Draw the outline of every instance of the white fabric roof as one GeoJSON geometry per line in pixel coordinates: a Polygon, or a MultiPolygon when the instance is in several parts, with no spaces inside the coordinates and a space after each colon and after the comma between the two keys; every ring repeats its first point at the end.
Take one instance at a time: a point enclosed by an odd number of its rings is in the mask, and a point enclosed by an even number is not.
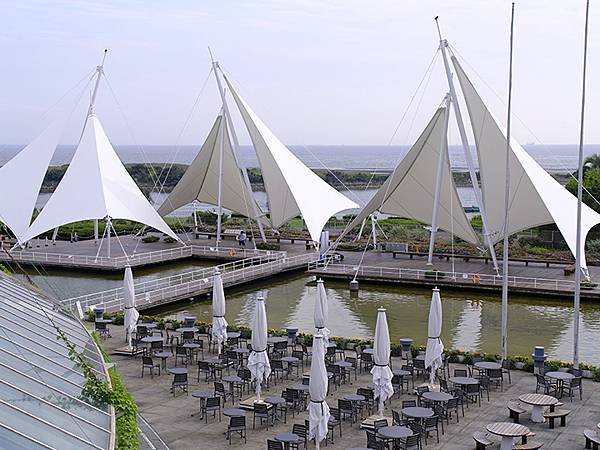
{"type": "Polygon", "coordinates": [[[440,295],[438,288],[434,288],[433,291],[428,320],[428,335],[425,358],[425,367],[431,367],[431,384],[433,384],[436,371],[438,368],[442,367],[442,357],[444,346],[441,340],[442,318],[442,307],[440,295]]]}
{"type": "Polygon", "coordinates": [[[124,324],[127,334],[128,345],[131,347],[132,339],[132,334],[136,329],[136,325],[139,318],[139,313],[135,306],[135,292],[133,276],[131,267],[127,266],[125,269],[123,290],[124,302],[124,324]]]}
{"type": "MultiPolygon", "coordinates": [[[[254,210],[251,202],[255,201],[250,187],[246,185],[242,174],[237,164],[231,143],[227,122],[221,113],[216,119],[200,151],[170,194],[157,211],[162,217],[181,207],[196,200],[203,203],[218,205],[218,197],[220,150],[220,135],[224,132],[222,202],[223,207],[230,210],[254,219],[254,210]]],[[[269,224],[268,218],[264,217],[262,223],[269,224]]],[[[260,211],[258,205],[256,211],[260,211]]]]}
{"type": "MultiPolygon", "coordinates": [[[[577,199],[547,173],[515,140],[511,139],[510,172],[511,185],[510,190],[509,233],[512,234],[525,229],[549,223],[556,223],[571,251],[575,255],[576,241],[576,221],[577,199]]],[[[485,105],[454,55],[452,58],[468,109],[477,148],[483,200],[492,239],[495,243],[501,241],[503,237],[506,145],[506,136],[491,113],[485,105]]],[[[600,222],[600,215],[584,204],[582,211],[582,249],[585,249],[585,239],[590,229],[600,222]]],[[[584,254],[581,267],[587,267],[584,254]]]]}
{"type": "Polygon", "coordinates": [[[21,244],[53,228],[78,221],[94,219],[104,219],[107,215],[114,219],[125,219],[135,221],[152,227],[178,240],[178,238],[158,214],[145,197],[126,170],[116,154],[95,114],[91,114],[88,118],[81,140],[70,164],[56,190],[29,229],[22,237],[21,244]]]}
{"type": "MultiPolygon", "coordinates": [[[[426,128],[406,155],[372,198],[346,229],[342,236],[361,224],[369,215],[376,211],[414,219],[427,224],[431,224],[433,210],[438,159],[444,131],[444,121],[445,107],[440,107],[435,113],[426,128]]],[[[452,177],[449,159],[446,157],[442,175],[438,215],[438,227],[449,232],[453,231],[456,236],[475,245],[480,243],[479,237],[472,228],[460,202],[452,177]]]]}
{"type": "Polygon", "coordinates": [[[44,130],[38,137],[0,168],[0,192],[8,195],[3,195],[0,204],[0,221],[5,223],[17,238],[25,234],[31,222],[32,215],[44,177],[61,135],[64,125],[64,121],[57,121],[44,130]]]}
{"type": "Polygon", "coordinates": [[[226,76],[223,76],[239,109],[252,141],[260,164],[265,187],[269,202],[270,218],[274,227],[278,227],[298,215],[302,216],[313,241],[319,241],[320,234],[328,219],[340,211],[356,208],[359,206],[334,189],[299,160],[269,129],[238,94],[229,81],[226,76]]]}

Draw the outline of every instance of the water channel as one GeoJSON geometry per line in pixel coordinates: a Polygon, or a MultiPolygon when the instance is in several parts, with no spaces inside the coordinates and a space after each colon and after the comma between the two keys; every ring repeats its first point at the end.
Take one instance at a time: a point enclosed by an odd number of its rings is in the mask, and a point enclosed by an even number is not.
{"type": "MultiPolygon", "coordinates": [[[[425,289],[412,289],[393,286],[376,286],[363,284],[358,297],[351,296],[346,283],[326,282],[329,305],[329,326],[333,335],[362,338],[371,338],[374,330],[376,311],[379,306],[386,307],[392,340],[397,342],[400,337],[411,337],[418,343],[425,343],[428,311],[431,292],[425,289]]],[[[226,319],[232,324],[249,325],[256,299],[260,294],[266,298],[269,328],[296,326],[302,331],[313,332],[313,306],[316,284],[305,274],[283,276],[226,291],[227,301],[226,319]]],[[[511,296],[509,306],[509,354],[530,355],[534,345],[542,345],[552,358],[569,360],[572,350],[572,308],[568,300],[551,300],[511,296]]],[[[500,296],[468,292],[442,291],[443,317],[442,339],[447,347],[470,350],[498,352],[500,339],[500,296]]],[[[122,274],[98,274],[53,270],[48,270],[42,274],[33,274],[33,278],[42,288],[59,297],[66,298],[121,286],[122,274]]],[[[580,353],[582,361],[600,364],[600,354],[597,343],[600,332],[600,305],[583,303],[582,310],[580,353]]],[[[192,314],[205,321],[211,321],[211,300],[201,299],[193,303],[185,302],[154,310],[152,314],[174,317],[192,314]]],[[[153,279],[212,265],[205,261],[187,261],[180,263],[134,270],[136,281],[153,279]]]]}

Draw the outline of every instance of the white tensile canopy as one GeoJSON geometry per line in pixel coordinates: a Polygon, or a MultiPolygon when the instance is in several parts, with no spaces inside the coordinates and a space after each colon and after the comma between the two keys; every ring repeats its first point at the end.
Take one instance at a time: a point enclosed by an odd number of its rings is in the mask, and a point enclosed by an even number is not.
{"type": "Polygon", "coordinates": [[[252,380],[256,382],[256,394],[257,400],[260,400],[262,382],[270,376],[271,370],[270,362],[267,353],[267,322],[264,298],[258,298],[256,302],[255,311],[252,324],[252,333],[251,340],[252,350],[248,358],[247,368],[251,371],[252,380]]]}
{"type": "Polygon", "coordinates": [[[218,269],[215,272],[213,279],[212,304],[212,312],[213,316],[212,321],[212,338],[217,342],[218,354],[221,354],[223,344],[227,339],[227,328],[228,324],[225,319],[226,305],[223,284],[221,274],[218,269]]]}
{"type": "Polygon", "coordinates": [[[123,290],[124,298],[124,326],[126,331],[128,344],[131,349],[132,333],[135,331],[137,322],[139,318],[139,313],[136,308],[135,301],[135,292],[133,276],[131,267],[127,266],[125,269],[123,290]]]}
{"type": "Polygon", "coordinates": [[[379,308],[377,318],[374,341],[373,356],[373,360],[374,364],[371,370],[372,377],[375,388],[375,397],[379,399],[379,410],[380,416],[383,416],[385,401],[393,396],[394,390],[391,382],[393,377],[393,374],[389,366],[390,354],[391,353],[389,332],[385,308],[379,308]]]}
{"type": "Polygon", "coordinates": [[[425,367],[431,367],[430,384],[433,384],[435,376],[436,370],[442,366],[442,355],[444,350],[444,346],[441,340],[442,318],[442,308],[440,294],[438,288],[434,288],[433,291],[428,320],[428,335],[425,358],[425,367]]]}
{"type": "MultiPolygon", "coordinates": [[[[515,140],[511,139],[510,146],[510,184],[509,234],[540,225],[555,223],[574,255],[576,246],[576,221],[577,199],[547,173],[515,140]]],[[[497,170],[505,165],[506,151],[506,136],[491,113],[485,105],[454,55],[452,60],[461,86],[470,117],[476,143],[483,198],[492,240],[497,243],[503,239],[504,213],[504,197],[505,175],[504,170],[497,170]]],[[[582,208],[582,225],[581,246],[585,249],[585,239],[590,229],[600,222],[600,215],[584,204],[582,208]]],[[[584,254],[582,261],[582,269],[587,267],[584,254]]]]}
{"type": "Polygon", "coordinates": [[[317,333],[322,335],[324,344],[325,343],[326,347],[329,343],[330,330],[327,328],[328,314],[328,302],[323,280],[317,280],[315,304],[314,307],[314,323],[317,333]]]}
{"type": "MultiPolygon", "coordinates": [[[[251,202],[255,201],[250,187],[246,183],[237,163],[231,143],[227,122],[222,112],[216,119],[200,151],[170,194],[159,208],[158,213],[164,216],[183,206],[196,201],[213,205],[218,205],[218,197],[221,133],[224,133],[223,139],[222,190],[222,207],[253,219],[254,215],[254,210],[251,202]]],[[[268,220],[263,216],[263,223],[269,224],[268,220]]]]}
{"type": "Polygon", "coordinates": [[[44,130],[38,137],[0,168],[0,192],[4,194],[0,203],[0,220],[10,229],[17,239],[25,234],[30,225],[32,216],[43,180],[61,135],[64,124],[64,121],[57,121],[44,130]]]}
{"type": "Polygon", "coordinates": [[[319,242],[320,234],[327,221],[335,214],[344,210],[357,208],[358,205],[330,186],[298,159],[270,130],[239,95],[225,76],[223,76],[237,105],[250,136],[260,164],[266,192],[268,197],[270,218],[273,226],[277,228],[298,215],[302,216],[313,241],[319,242]]]}
{"type": "Polygon", "coordinates": [[[132,220],[152,227],[178,240],[180,240],[158,214],[142,193],[122,164],[109,141],[96,114],[90,114],[88,118],[79,144],[67,171],[43,210],[20,240],[21,244],[49,230],[67,224],[83,220],[111,218],[132,220]]]}
{"type": "MultiPolygon", "coordinates": [[[[389,177],[346,229],[340,238],[359,225],[375,211],[413,219],[431,225],[434,205],[436,174],[442,142],[445,133],[444,118],[446,107],[440,107],[435,113],[423,132],[389,177]]],[[[453,181],[449,158],[445,158],[445,164],[442,171],[437,226],[470,243],[478,245],[480,240],[465,214],[453,181]]]]}
{"type": "Polygon", "coordinates": [[[311,440],[315,437],[315,448],[319,449],[321,440],[326,438],[328,431],[328,424],[330,416],[330,409],[326,401],[328,389],[328,377],[324,359],[325,351],[325,343],[322,335],[316,334],[313,339],[312,356],[309,384],[310,401],[308,407],[309,422],[308,439],[311,440]]]}

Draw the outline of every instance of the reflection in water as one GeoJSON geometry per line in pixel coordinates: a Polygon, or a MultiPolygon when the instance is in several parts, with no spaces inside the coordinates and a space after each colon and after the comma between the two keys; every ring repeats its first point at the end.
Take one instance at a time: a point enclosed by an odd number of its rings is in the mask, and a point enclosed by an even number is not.
{"type": "MultiPolygon", "coordinates": [[[[329,303],[329,326],[333,335],[361,338],[371,338],[374,331],[377,308],[381,306],[386,307],[392,341],[398,342],[401,337],[412,337],[417,344],[425,344],[427,336],[427,323],[431,291],[388,286],[372,286],[362,285],[358,297],[351,296],[346,283],[328,282],[326,286],[329,303]]],[[[316,287],[307,277],[299,275],[287,278],[279,276],[268,283],[258,283],[251,287],[226,292],[227,302],[227,320],[238,325],[250,325],[255,297],[265,295],[270,329],[297,326],[301,331],[313,332],[313,310],[316,287]]],[[[572,309],[567,301],[551,301],[511,296],[509,303],[509,330],[508,341],[509,353],[515,355],[530,355],[536,345],[544,346],[551,357],[570,360],[572,350],[572,309]]],[[[499,353],[500,347],[501,305],[499,296],[484,294],[442,291],[443,322],[442,339],[448,347],[471,350],[499,353]]],[[[591,304],[582,304],[581,349],[582,361],[600,364],[600,354],[596,349],[594,340],[600,330],[600,306],[591,304]]],[[[163,315],[193,313],[206,322],[211,320],[210,299],[192,304],[171,306],[157,312],[163,315]]]]}
{"type": "MultiPolygon", "coordinates": [[[[362,338],[372,338],[375,326],[377,307],[386,307],[392,341],[397,342],[402,337],[412,337],[417,344],[425,344],[427,336],[427,323],[431,291],[391,286],[376,286],[362,285],[358,296],[351,296],[347,284],[327,281],[326,287],[329,303],[329,326],[333,335],[362,338]]],[[[306,332],[313,332],[313,310],[316,287],[306,275],[289,275],[276,277],[244,287],[227,290],[227,319],[231,324],[250,325],[256,299],[260,294],[266,298],[269,327],[276,328],[295,326],[306,332]]],[[[509,302],[509,328],[508,343],[509,353],[515,355],[530,355],[535,345],[544,346],[551,357],[570,360],[572,352],[572,309],[569,300],[552,301],[510,296],[509,302]]],[[[500,348],[501,307],[499,295],[442,291],[443,320],[442,339],[447,347],[498,353],[500,348]]],[[[59,298],[66,298],[121,286],[123,274],[100,274],[49,270],[43,274],[31,275],[37,284],[59,298]]],[[[600,334],[600,305],[584,303],[582,307],[580,349],[582,362],[600,363],[600,354],[597,350],[597,338],[600,334]]],[[[151,313],[182,316],[186,313],[195,314],[201,321],[211,321],[210,299],[203,298],[191,303],[183,302],[156,310],[151,313]]],[[[134,270],[136,282],[212,265],[213,263],[193,260],[166,266],[134,270]]]]}

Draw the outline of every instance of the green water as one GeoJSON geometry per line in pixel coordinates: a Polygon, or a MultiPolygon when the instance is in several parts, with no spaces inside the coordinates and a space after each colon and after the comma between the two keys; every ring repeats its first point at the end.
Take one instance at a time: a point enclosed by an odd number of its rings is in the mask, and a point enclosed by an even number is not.
{"type": "MultiPolygon", "coordinates": [[[[371,338],[374,332],[377,307],[386,307],[391,339],[396,342],[402,337],[410,337],[420,344],[426,343],[428,315],[431,291],[389,286],[362,285],[358,296],[351,295],[346,283],[325,282],[329,305],[329,328],[333,335],[363,338],[371,338]]],[[[285,277],[278,277],[269,282],[264,282],[226,292],[228,322],[243,325],[250,325],[255,300],[260,294],[266,298],[269,328],[296,326],[302,331],[313,332],[313,309],[316,284],[304,275],[285,277]]],[[[544,346],[550,357],[569,360],[572,350],[572,309],[567,301],[553,301],[511,296],[508,311],[509,329],[508,343],[510,355],[530,355],[536,345],[544,346]]],[[[460,292],[442,291],[443,323],[442,340],[447,347],[499,353],[500,342],[501,306],[499,296],[460,292]]],[[[600,305],[582,304],[580,353],[582,361],[600,363],[597,341],[600,337],[600,305]]],[[[178,304],[153,311],[160,315],[181,317],[192,314],[205,321],[211,321],[211,307],[209,299],[192,303],[178,304]]]]}
{"type": "MultiPolygon", "coordinates": [[[[333,335],[363,338],[369,338],[373,335],[377,307],[386,307],[391,337],[396,343],[400,337],[410,337],[420,344],[425,343],[427,322],[431,291],[391,286],[375,286],[363,284],[358,296],[351,295],[346,283],[325,282],[329,304],[329,326],[333,335]]],[[[227,305],[226,318],[230,324],[250,325],[256,297],[263,295],[266,299],[269,328],[296,326],[302,331],[313,332],[313,309],[316,285],[306,275],[298,274],[278,277],[226,291],[227,305]]],[[[559,301],[511,296],[509,303],[509,333],[508,340],[509,354],[530,355],[535,344],[544,346],[550,357],[569,360],[572,352],[572,308],[569,300],[559,301]]],[[[501,313],[499,296],[466,292],[442,291],[443,319],[442,339],[446,347],[499,353],[501,313]]],[[[113,274],[49,270],[43,274],[35,274],[31,276],[43,289],[60,298],[67,298],[122,286],[122,273],[113,274]]],[[[597,343],[600,338],[600,305],[584,303],[581,311],[580,350],[582,361],[600,364],[600,354],[597,343]]],[[[133,270],[136,281],[149,280],[213,265],[212,262],[192,260],[174,264],[133,270]]],[[[191,313],[204,321],[211,321],[210,300],[200,299],[192,303],[185,302],[150,311],[158,315],[182,317],[191,313]]]]}

